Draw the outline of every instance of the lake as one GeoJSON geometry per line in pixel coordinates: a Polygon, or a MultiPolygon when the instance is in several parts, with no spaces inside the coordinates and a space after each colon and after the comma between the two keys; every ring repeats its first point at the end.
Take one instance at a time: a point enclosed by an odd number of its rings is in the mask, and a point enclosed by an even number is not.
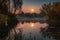
{"type": "Polygon", "coordinates": [[[42,36],[45,34],[41,34],[48,29],[49,25],[50,24],[47,24],[45,19],[43,18],[45,17],[39,18],[25,18],[27,17],[23,18],[25,17],[20,18],[22,17],[18,18],[19,22],[16,27],[16,28],[11,30],[10,32],[10,36],[13,36],[10,38],[14,40],[14,38],[17,40],[54,40],[52,36],[48,37],[50,36],[44,36],[46,37],[42,36]],[[16,35],[16,39],[15,37],[16,35]],[[42,22],[41,23],[41,21],[42,21],[42,22]]]}

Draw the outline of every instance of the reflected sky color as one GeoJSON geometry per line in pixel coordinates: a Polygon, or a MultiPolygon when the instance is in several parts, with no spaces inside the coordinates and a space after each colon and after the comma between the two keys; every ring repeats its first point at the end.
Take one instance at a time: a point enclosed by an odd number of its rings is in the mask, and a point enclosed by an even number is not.
{"type": "Polygon", "coordinates": [[[42,23],[36,22],[38,23],[34,23],[30,22],[32,23],[27,23],[21,24],[20,22],[17,26],[17,28],[22,28],[24,33],[34,32],[35,31],[36,32],[40,30],[40,28],[47,28],[48,26],[48,24],[46,23],[40,24],[42,23]]]}
{"type": "Polygon", "coordinates": [[[24,12],[31,12],[31,8],[35,10],[36,13],[39,13],[39,10],[44,3],[56,2],[60,2],[60,0],[23,0],[23,4],[22,9],[24,12]]]}
{"type": "Polygon", "coordinates": [[[16,28],[17,33],[19,33],[19,30],[17,29],[22,28],[23,29],[22,36],[23,34],[23,40],[26,40],[24,38],[28,39],[32,39],[30,38],[34,39],[35,36],[35,40],[54,40],[52,36],[49,38],[48,36],[44,37],[43,38],[41,31],[40,33],[41,29],[42,28],[46,29],[44,31],[48,28],[48,24],[46,23],[42,23],[42,24],[38,22],[35,23],[31,22],[29,23],[25,23],[23,24],[19,23],[16,28]]]}

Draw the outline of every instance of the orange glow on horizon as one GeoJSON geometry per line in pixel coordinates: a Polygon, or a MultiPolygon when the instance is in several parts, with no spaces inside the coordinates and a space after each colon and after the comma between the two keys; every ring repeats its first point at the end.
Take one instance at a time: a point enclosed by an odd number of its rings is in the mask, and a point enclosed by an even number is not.
{"type": "Polygon", "coordinates": [[[39,14],[40,12],[40,10],[39,10],[41,7],[34,5],[23,5],[22,8],[23,12],[26,13],[35,13],[39,14]]]}
{"type": "Polygon", "coordinates": [[[34,25],[35,24],[31,23],[31,27],[34,27],[34,25]]]}
{"type": "Polygon", "coordinates": [[[35,11],[32,7],[31,12],[33,13],[35,11]]]}

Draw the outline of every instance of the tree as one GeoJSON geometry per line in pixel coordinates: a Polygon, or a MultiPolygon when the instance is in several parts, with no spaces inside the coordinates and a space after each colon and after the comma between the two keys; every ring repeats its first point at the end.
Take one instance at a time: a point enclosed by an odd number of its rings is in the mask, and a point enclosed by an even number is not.
{"type": "Polygon", "coordinates": [[[55,2],[57,3],[48,4],[47,6],[47,4],[42,7],[43,9],[44,10],[45,10],[48,18],[47,21],[48,24],[50,25],[46,32],[47,32],[48,35],[52,35],[56,40],[60,40],[60,15],[59,17],[60,13],[60,2],[55,2]]]}
{"type": "Polygon", "coordinates": [[[14,29],[18,22],[18,19],[17,21],[16,16],[8,11],[8,5],[7,4],[8,0],[0,0],[0,40],[5,40],[6,38],[7,36],[8,38],[8,34],[12,28],[13,29],[14,29]]]}
{"type": "Polygon", "coordinates": [[[22,4],[22,0],[13,0],[15,10],[13,11],[16,12],[16,10],[20,10],[21,11],[22,4]]]}

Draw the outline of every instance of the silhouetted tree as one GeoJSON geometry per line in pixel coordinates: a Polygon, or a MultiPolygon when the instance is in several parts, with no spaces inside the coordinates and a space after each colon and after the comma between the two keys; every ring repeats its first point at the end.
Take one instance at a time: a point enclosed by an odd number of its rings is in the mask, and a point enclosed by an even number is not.
{"type": "Polygon", "coordinates": [[[17,29],[19,30],[19,33],[16,33],[16,30],[14,30],[15,32],[15,36],[14,40],[22,40],[22,31],[23,33],[22,28],[17,29]]]}
{"type": "Polygon", "coordinates": [[[15,11],[13,12],[16,12],[16,10],[20,10],[21,11],[22,4],[22,0],[13,0],[15,11]]]}
{"type": "Polygon", "coordinates": [[[45,12],[47,15],[47,23],[50,25],[47,31],[46,31],[48,35],[52,35],[56,40],[60,40],[60,15],[59,17],[60,13],[60,2],[55,2],[57,3],[53,3],[51,4],[49,3],[48,5],[46,4],[42,7],[44,11],[47,11],[45,12]]]}
{"type": "Polygon", "coordinates": [[[4,40],[8,37],[8,33],[9,33],[11,29],[15,28],[15,26],[16,26],[18,22],[14,14],[10,13],[8,10],[7,0],[0,0],[0,40],[4,40]]]}

